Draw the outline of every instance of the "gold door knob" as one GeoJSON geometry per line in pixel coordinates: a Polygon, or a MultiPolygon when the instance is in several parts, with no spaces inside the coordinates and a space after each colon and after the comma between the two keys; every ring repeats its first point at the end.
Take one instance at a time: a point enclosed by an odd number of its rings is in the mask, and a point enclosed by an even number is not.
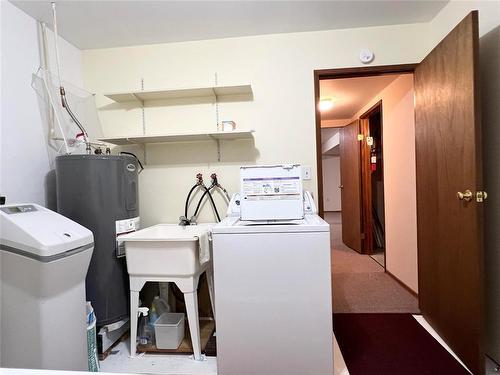
{"type": "Polygon", "coordinates": [[[345,187],[343,185],[339,185],[339,189],[343,189],[345,187]]]}
{"type": "Polygon", "coordinates": [[[463,200],[468,202],[472,200],[473,199],[473,195],[472,191],[468,190],[464,191],[466,192],[457,192],[457,197],[459,200],[463,200]]]}

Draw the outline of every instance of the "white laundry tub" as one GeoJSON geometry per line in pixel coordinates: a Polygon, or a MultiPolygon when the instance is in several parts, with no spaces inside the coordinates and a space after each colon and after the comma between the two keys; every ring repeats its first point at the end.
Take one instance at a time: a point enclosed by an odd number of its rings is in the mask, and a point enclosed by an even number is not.
{"type": "Polygon", "coordinates": [[[199,272],[201,267],[199,259],[199,236],[211,230],[212,224],[203,224],[192,226],[181,226],[174,224],[159,224],[120,237],[120,241],[125,241],[126,257],[128,272],[130,276],[160,276],[164,275],[175,276],[188,276],[193,275],[199,272]]]}
{"type": "MultiPolygon", "coordinates": [[[[194,360],[202,360],[200,340],[197,293],[199,278],[202,273],[206,272],[209,292],[213,311],[215,316],[212,263],[210,260],[200,265],[200,237],[209,232],[214,224],[205,224],[193,226],[181,226],[174,224],[159,224],[133,233],[122,236],[119,239],[125,242],[126,259],[130,283],[131,328],[130,339],[132,357],[136,355],[137,317],[139,302],[139,293],[146,282],[174,282],[184,295],[190,334],[192,339],[194,360]]],[[[211,254],[211,242],[208,242],[208,250],[211,254]]]]}

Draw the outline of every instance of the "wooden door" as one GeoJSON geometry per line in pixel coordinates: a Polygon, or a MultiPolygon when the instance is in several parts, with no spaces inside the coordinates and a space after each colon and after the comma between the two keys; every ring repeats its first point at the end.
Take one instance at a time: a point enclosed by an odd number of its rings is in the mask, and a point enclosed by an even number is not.
{"type": "Polygon", "coordinates": [[[342,239],[344,244],[359,252],[362,252],[361,223],[361,191],[360,168],[360,142],[358,141],[359,127],[359,121],[356,121],[344,127],[341,132],[340,151],[341,192],[342,239]]]}
{"type": "Polygon", "coordinates": [[[360,133],[363,134],[363,141],[359,142],[360,146],[361,196],[361,219],[362,217],[361,232],[363,233],[362,252],[371,255],[373,251],[373,220],[372,209],[373,205],[372,198],[372,190],[370,158],[371,158],[370,147],[367,143],[366,139],[370,136],[370,121],[369,116],[360,118],[360,133]]]}
{"type": "Polygon", "coordinates": [[[474,374],[484,374],[483,339],[483,249],[482,204],[477,201],[476,192],[482,190],[482,177],[478,82],[478,12],[472,12],[431,52],[415,70],[416,164],[418,233],[419,291],[420,309],[427,320],[474,374]],[[473,195],[469,202],[458,197],[456,193],[470,190],[473,195]]]}

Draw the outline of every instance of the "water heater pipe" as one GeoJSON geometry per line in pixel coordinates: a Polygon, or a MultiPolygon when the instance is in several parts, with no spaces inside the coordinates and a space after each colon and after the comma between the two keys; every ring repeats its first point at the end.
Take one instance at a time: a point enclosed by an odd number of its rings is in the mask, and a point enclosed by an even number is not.
{"type": "Polygon", "coordinates": [[[88,154],[92,154],[91,148],[91,144],[88,138],[88,134],[84,127],[73,113],[70,108],[68,104],[66,99],[65,90],[62,84],[60,62],[58,44],[58,36],[57,21],[56,6],[55,2],[52,2],[53,21],[53,25],[55,37],[55,46],[56,62],[59,84],[61,100],[61,104],[71,118],[79,128],[83,135],[84,140],[86,147],[86,151],[88,154]]]}

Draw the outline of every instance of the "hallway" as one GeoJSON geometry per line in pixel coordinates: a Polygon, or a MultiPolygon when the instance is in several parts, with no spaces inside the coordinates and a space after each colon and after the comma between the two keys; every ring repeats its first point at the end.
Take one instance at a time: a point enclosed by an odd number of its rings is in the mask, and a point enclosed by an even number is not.
{"type": "Polygon", "coordinates": [[[396,280],[389,276],[379,264],[369,256],[360,254],[344,245],[341,238],[341,217],[340,212],[325,212],[325,220],[331,225],[331,233],[333,300],[333,307],[334,313],[406,313],[419,314],[418,299],[399,284],[396,280]]]}

